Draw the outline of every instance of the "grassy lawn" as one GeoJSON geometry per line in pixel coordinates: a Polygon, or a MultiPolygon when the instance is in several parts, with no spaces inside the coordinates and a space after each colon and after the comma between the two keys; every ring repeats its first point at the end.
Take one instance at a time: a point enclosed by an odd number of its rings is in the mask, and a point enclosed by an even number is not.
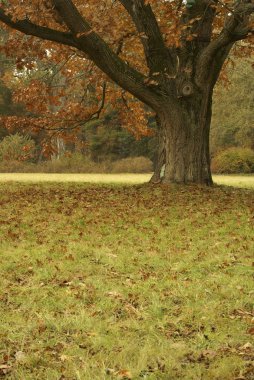
{"type": "Polygon", "coordinates": [[[80,182],[82,183],[86,182],[91,183],[102,183],[106,184],[113,183],[139,184],[148,182],[151,177],[151,174],[93,174],[84,174],[76,173],[78,174],[68,173],[69,174],[61,173],[0,173],[0,182],[12,181],[27,182],[80,182]]]}
{"type": "MultiPolygon", "coordinates": [[[[27,182],[77,182],[100,183],[115,183],[136,184],[140,184],[148,182],[151,177],[151,174],[80,174],[76,174],[68,173],[70,174],[56,173],[0,173],[0,182],[12,181],[27,182]]],[[[215,183],[218,184],[226,185],[243,188],[254,188],[254,175],[214,175],[213,178],[215,183]]]]}
{"type": "MultiPolygon", "coordinates": [[[[254,248],[254,232],[253,228],[254,190],[227,187],[203,188],[172,186],[123,185],[68,183],[25,183],[5,182],[1,173],[0,197],[0,378],[11,380],[109,380],[125,379],[142,380],[250,380],[254,378],[252,337],[254,332],[252,265],[254,248]]],[[[38,180],[33,173],[30,178],[38,180]]]]}

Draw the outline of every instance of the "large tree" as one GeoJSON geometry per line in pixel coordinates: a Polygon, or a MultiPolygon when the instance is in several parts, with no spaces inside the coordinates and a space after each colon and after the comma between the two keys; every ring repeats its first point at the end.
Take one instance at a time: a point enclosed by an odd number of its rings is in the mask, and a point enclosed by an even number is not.
{"type": "MultiPolygon", "coordinates": [[[[80,57],[78,70],[81,72],[87,69],[87,62],[91,62],[103,73],[113,82],[154,111],[159,128],[159,141],[157,162],[153,180],[159,180],[162,167],[165,165],[165,172],[162,179],[163,183],[201,183],[212,184],[209,151],[209,137],[213,89],[226,59],[237,41],[248,40],[253,32],[250,19],[254,9],[253,0],[187,0],[187,4],[184,0],[106,0],[99,2],[95,0],[30,0],[23,2],[14,0],[0,2],[0,21],[9,27],[22,33],[59,44],[62,50],[52,45],[43,45],[49,58],[55,51],[75,54],[80,57]]],[[[38,42],[31,38],[29,48],[34,44],[38,52],[38,42]]],[[[16,44],[16,55],[24,43],[24,38],[22,43],[16,44]]],[[[22,34],[18,34],[15,39],[20,42],[22,34]]],[[[118,90],[113,86],[110,91],[118,90]]],[[[246,42],[240,48],[246,48],[246,42]]]]}

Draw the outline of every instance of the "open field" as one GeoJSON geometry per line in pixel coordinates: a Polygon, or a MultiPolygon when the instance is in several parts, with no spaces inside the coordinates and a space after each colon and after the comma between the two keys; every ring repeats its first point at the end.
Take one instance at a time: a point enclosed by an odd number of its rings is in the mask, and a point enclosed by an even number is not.
{"type": "Polygon", "coordinates": [[[76,182],[101,183],[108,184],[112,183],[135,184],[141,184],[149,181],[151,174],[130,174],[126,173],[122,174],[82,174],[78,173],[74,174],[70,173],[67,174],[63,173],[0,173],[0,182],[12,181],[27,182],[76,182]]]}
{"type": "Polygon", "coordinates": [[[71,183],[25,183],[1,182],[0,190],[0,378],[11,380],[128,380],[250,380],[254,378],[252,337],[254,332],[252,265],[254,248],[254,232],[253,228],[254,190],[225,187],[203,188],[174,186],[114,185],[71,183]]]}
{"type": "MultiPolygon", "coordinates": [[[[12,181],[27,182],[77,182],[100,183],[112,183],[135,184],[140,184],[148,182],[151,177],[151,174],[80,174],[81,173],[73,174],[51,173],[0,173],[0,182],[12,181]]],[[[254,175],[214,175],[213,178],[215,183],[243,188],[254,188],[254,175]]]]}

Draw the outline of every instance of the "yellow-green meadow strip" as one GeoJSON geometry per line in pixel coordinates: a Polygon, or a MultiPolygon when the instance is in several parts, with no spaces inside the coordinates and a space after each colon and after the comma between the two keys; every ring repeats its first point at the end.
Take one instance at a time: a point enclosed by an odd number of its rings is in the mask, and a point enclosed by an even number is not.
{"type": "Polygon", "coordinates": [[[215,183],[222,185],[232,186],[242,188],[254,188],[254,174],[250,175],[213,175],[213,179],[215,183]]]}
{"type": "Polygon", "coordinates": [[[0,173],[0,181],[3,182],[7,181],[30,182],[70,182],[103,183],[111,183],[134,184],[141,184],[149,181],[151,174],[134,174],[130,173],[118,174],[98,174],[64,173],[0,173]]]}
{"type": "MultiPolygon", "coordinates": [[[[78,174],[70,173],[0,173],[0,182],[12,181],[25,182],[70,182],[103,183],[107,184],[111,183],[132,184],[140,184],[148,182],[152,174],[136,174],[132,173],[114,174],[86,174],[76,173],[78,174]]],[[[213,175],[214,182],[218,184],[226,185],[231,186],[242,188],[254,188],[254,175],[213,175]]]]}

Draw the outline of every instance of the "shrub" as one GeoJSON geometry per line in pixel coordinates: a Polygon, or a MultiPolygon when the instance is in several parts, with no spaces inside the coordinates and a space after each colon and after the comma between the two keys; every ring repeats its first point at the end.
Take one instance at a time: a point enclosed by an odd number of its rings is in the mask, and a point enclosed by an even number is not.
{"type": "Polygon", "coordinates": [[[12,160],[4,160],[0,161],[0,172],[3,173],[15,173],[22,172],[24,167],[24,166],[23,162],[12,160]]]}
{"type": "Polygon", "coordinates": [[[88,158],[79,153],[74,153],[74,154],[49,161],[39,165],[38,170],[45,172],[62,173],[66,172],[71,173],[111,173],[109,172],[118,173],[141,173],[152,172],[152,162],[148,158],[142,157],[138,157],[128,158],[113,162],[107,161],[102,162],[98,163],[92,161],[88,158]]]}
{"type": "Polygon", "coordinates": [[[120,160],[113,163],[112,164],[112,172],[115,173],[149,173],[153,171],[153,166],[152,161],[145,157],[141,156],[142,157],[131,157],[120,160]]]}
{"type": "Polygon", "coordinates": [[[254,151],[248,148],[241,148],[233,147],[219,153],[212,161],[212,172],[217,173],[226,173],[230,174],[235,173],[254,173],[254,151]]]}
{"type": "Polygon", "coordinates": [[[107,161],[100,163],[96,163],[79,153],[75,153],[69,156],[65,156],[60,158],[47,161],[36,164],[14,160],[5,161],[0,161],[0,172],[25,172],[62,173],[148,173],[153,171],[153,167],[152,163],[148,158],[142,157],[132,157],[113,162],[107,161]]]}
{"type": "Polygon", "coordinates": [[[35,148],[35,144],[33,140],[28,136],[23,136],[17,133],[17,134],[6,136],[0,143],[0,160],[7,161],[28,161],[34,156],[35,148]]]}
{"type": "Polygon", "coordinates": [[[79,153],[74,153],[69,156],[64,156],[58,159],[54,159],[37,165],[38,171],[42,172],[55,173],[101,173],[106,172],[110,170],[108,161],[105,161],[102,163],[96,163],[92,161],[87,157],[79,153]]]}

